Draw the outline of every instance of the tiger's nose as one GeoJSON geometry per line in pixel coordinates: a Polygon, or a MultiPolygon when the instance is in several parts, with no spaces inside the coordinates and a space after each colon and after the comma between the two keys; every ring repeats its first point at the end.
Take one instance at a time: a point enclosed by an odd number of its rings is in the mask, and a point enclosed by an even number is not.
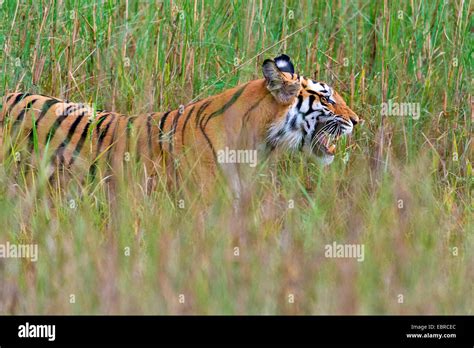
{"type": "Polygon", "coordinates": [[[355,115],[351,115],[350,118],[351,121],[354,126],[358,124],[359,122],[359,118],[358,116],[354,114],[355,115]]]}

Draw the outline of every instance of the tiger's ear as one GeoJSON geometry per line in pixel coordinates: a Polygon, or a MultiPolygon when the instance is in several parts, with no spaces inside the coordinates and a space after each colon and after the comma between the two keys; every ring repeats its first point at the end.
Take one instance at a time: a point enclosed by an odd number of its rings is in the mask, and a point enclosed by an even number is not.
{"type": "Polygon", "coordinates": [[[291,59],[288,55],[284,54],[281,54],[281,55],[275,58],[274,60],[278,68],[283,72],[287,72],[293,74],[295,73],[293,62],[292,64],[291,59]]]}
{"type": "Polygon", "coordinates": [[[267,84],[267,88],[276,100],[278,102],[282,104],[290,104],[295,97],[297,96],[301,86],[300,85],[299,80],[292,80],[289,78],[281,71],[273,60],[268,59],[263,62],[263,74],[266,80],[267,84]]]}

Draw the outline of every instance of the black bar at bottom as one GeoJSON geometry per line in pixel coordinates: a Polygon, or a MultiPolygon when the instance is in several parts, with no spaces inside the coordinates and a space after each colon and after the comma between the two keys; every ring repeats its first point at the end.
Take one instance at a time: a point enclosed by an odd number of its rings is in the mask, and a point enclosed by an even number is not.
{"type": "Polygon", "coordinates": [[[230,343],[251,344],[283,344],[293,346],[297,344],[359,344],[388,344],[395,345],[406,344],[420,346],[474,346],[474,317],[470,316],[0,316],[0,348],[6,348],[19,345],[48,346],[71,344],[125,345],[136,346],[148,344],[215,344],[222,345],[230,343]]]}

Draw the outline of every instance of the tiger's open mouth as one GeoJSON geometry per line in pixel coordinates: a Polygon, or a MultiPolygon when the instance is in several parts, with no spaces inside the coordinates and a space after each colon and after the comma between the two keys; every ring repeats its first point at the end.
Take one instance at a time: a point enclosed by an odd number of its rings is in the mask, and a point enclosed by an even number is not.
{"type": "Polygon", "coordinates": [[[316,128],[315,132],[313,136],[312,145],[313,152],[319,155],[334,156],[336,150],[336,146],[337,142],[341,136],[340,128],[336,125],[332,123],[331,124],[325,123],[320,123],[316,128]]]}
{"type": "Polygon", "coordinates": [[[340,136],[335,137],[329,134],[322,134],[318,143],[319,148],[329,155],[334,155],[336,150],[336,143],[340,136]]]}

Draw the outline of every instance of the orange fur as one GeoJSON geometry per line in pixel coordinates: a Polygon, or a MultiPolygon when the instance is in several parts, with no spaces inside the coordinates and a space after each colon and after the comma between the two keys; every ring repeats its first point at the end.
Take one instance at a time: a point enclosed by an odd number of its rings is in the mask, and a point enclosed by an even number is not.
{"type": "MultiPolygon", "coordinates": [[[[255,80],[186,106],[182,109],[150,114],[134,118],[116,113],[100,111],[96,113],[86,105],[71,103],[46,96],[15,93],[5,96],[0,121],[3,126],[0,133],[1,156],[11,154],[13,149],[31,155],[34,151],[34,143],[38,142],[41,156],[51,156],[52,162],[74,172],[90,172],[94,167],[107,168],[109,173],[117,176],[122,175],[128,153],[129,159],[142,162],[150,176],[158,174],[168,178],[168,182],[177,184],[191,172],[205,189],[211,185],[220,167],[236,192],[240,189],[239,165],[235,163],[217,163],[217,151],[225,148],[255,150],[268,145],[269,129],[275,128],[275,144],[281,139],[296,142],[300,139],[310,139],[312,134],[303,135],[304,121],[314,134],[317,129],[317,121],[311,124],[304,120],[303,112],[294,123],[291,136],[284,135],[290,115],[299,113],[296,105],[299,97],[305,104],[310,97],[318,111],[310,111],[314,114],[332,113],[339,115],[354,124],[358,122],[357,116],[335,91],[331,96],[335,104],[328,103],[322,112],[325,97],[315,88],[311,89],[310,85],[316,86],[312,81],[292,73],[280,71],[273,61],[266,60],[263,67],[264,79],[255,80]]],[[[320,88],[323,92],[326,88],[321,84],[320,88]]]]}

